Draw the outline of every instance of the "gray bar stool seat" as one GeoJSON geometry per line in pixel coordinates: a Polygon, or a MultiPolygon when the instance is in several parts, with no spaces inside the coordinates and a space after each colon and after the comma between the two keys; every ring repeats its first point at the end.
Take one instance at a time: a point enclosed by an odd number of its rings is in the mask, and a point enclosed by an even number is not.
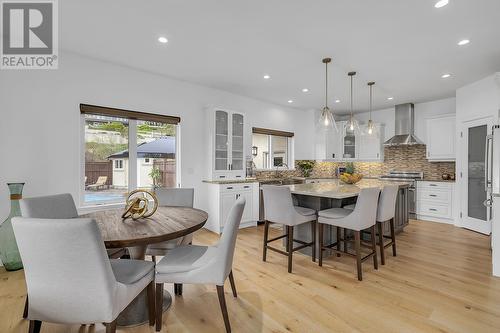
{"type": "Polygon", "coordinates": [[[373,234],[375,234],[375,229],[378,199],[380,191],[380,188],[367,188],[361,190],[358,196],[357,204],[354,210],[350,210],[342,208],[333,208],[319,211],[318,215],[319,237],[319,266],[322,266],[323,254],[323,250],[330,250],[334,252],[338,255],[345,254],[356,257],[358,281],[362,281],[362,262],[373,256],[374,269],[378,269],[377,253],[375,240],[372,236],[371,248],[371,252],[363,257],[361,257],[361,242],[360,231],[365,229],[370,228],[373,234]],[[323,229],[325,224],[331,225],[337,227],[337,242],[327,245],[323,245],[323,229]],[[346,241],[345,232],[343,240],[339,236],[340,228],[348,229],[354,231],[354,241],[355,253],[351,254],[346,249],[346,241]],[[344,242],[344,252],[340,252],[340,241],[344,242]]]}
{"type": "Polygon", "coordinates": [[[264,233],[263,256],[263,261],[267,260],[267,249],[288,256],[288,272],[292,273],[292,257],[294,252],[309,246],[312,246],[312,261],[316,261],[315,241],[316,235],[316,211],[307,207],[294,206],[291,194],[290,188],[286,186],[262,185],[264,204],[265,222],[264,233]],[[301,240],[293,239],[294,227],[304,223],[311,222],[311,242],[306,242],[301,240]],[[282,235],[268,240],[269,228],[269,223],[277,223],[286,226],[286,232],[282,235]],[[287,238],[286,247],[286,252],[268,245],[269,243],[283,238],[287,238]],[[294,241],[302,245],[295,248],[293,246],[294,241]]]}

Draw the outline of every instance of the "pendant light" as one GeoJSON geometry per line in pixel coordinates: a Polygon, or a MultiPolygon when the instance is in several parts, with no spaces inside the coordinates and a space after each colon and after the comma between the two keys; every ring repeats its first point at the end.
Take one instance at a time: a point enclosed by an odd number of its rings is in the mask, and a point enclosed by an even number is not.
{"type": "Polygon", "coordinates": [[[335,131],[337,131],[337,127],[334,119],[332,111],[328,108],[328,65],[331,61],[331,58],[325,58],[321,61],[325,64],[325,105],[321,112],[321,115],[319,119],[319,126],[327,130],[335,129],[335,131]]]}
{"type": "Polygon", "coordinates": [[[350,78],[350,116],[349,120],[346,124],[346,128],[350,130],[351,131],[358,131],[359,129],[359,125],[358,121],[354,118],[353,113],[353,78],[356,74],[357,73],[353,71],[348,73],[348,75],[350,78]]]}
{"type": "Polygon", "coordinates": [[[369,105],[369,120],[367,126],[367,133],[370,135],[372,135],[374,131],[374,125],[372,119],[372,89],[375,82],[368,82],[367,84],[369,87],[369,94],[370,98],[369,105]]]}

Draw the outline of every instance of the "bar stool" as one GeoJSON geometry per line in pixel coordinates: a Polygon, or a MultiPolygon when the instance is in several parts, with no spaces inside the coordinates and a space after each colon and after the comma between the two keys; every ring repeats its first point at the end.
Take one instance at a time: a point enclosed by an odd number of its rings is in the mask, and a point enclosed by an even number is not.
{"type": "MultiPolygon", "coordinates": [[[[378,238],[378,243],[380,251],[381,260],[381,264],[385,266],[385,248],[392,246],[393,256],[396,256],[396,250],[395,227],[394,219],[395,215],[397,195],[399,188],[397,185],[385,185],[380,196],[378,205],[376,222],[377,220],[378,238]],[[384,235],[383,228],[386,222],[390,222],[390,236],[384,235]],[[392,239],[388,243],[384,243],[384,239],[392,239]]],[[[343,207],[347,209],[354,209],[355,204],[343,207]]]]}
{"type": "Polygon", "coordinates": [[[262,185],[264,204],[265,222],[263,252],[263,261],[266,261],[267,248],[278,253],[288,256],[288,272],[292,273],[292,260],[293,252],[297,251],[312,245],[312,262],[316,261],[315,243],[316,231],[316,211],[312,209],[303,207],[295,206],[293,204],[290,188],[286,186],[262,185]],[[307,222],[311,222],[311,230],[312,240],[308,243],[301,240],[293,239],[294,227],[307,222]],[[269,226],[270,223],[278,223],[286,226],[286,232],[282,235],[268,240],[269,226]],[[269,243],[283,238],[287,238],[286,247],[286,252],[268,245],[269,243]],[[293,246],[293,241],[303,245],[294,248],[293,246]]]}
{"type": "Polygon", "coordinates": [[[361,190],[358,196],[357,204],[353,210],[342,208],[333,208],[319,211],[318,223],[319,229],[319,266],[322,266],[323,250],[330,250],[338,254],[345,254],[356,257],[357,267],[357,272],[358,280],[362,282],[362,263],[373,256],[373,264],[375,269],[378,269],[377,255],[375,237],[371,238],[371,252],[365,256],[361,258],[361,244],[360,231],[366,229],[370,228],[372,233],[375,234],[375,229],[378,199],[380,191],[380,188],[367,188],[361,190]],[[354,231],[355,238],[354,241],[355,253],[353,254],[347,251],[341,252],[338,247],[334,250],[334,246],[338,246],[340,241],[344,241],[344,249],[346,249],[345,245],[347,241],[345,238],[341,239],[337,234],[337,242],[329,245],[323,245],[323,232],[324,224],[335,226],[338,233],[339,227],[354,231]]]}

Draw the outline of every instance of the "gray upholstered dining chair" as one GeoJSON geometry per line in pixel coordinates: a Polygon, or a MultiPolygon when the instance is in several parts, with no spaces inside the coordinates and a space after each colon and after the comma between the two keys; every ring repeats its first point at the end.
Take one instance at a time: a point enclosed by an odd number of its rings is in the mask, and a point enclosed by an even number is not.
{"type": "Polygon", "coordinates": [[[82,324],[105,323],[107,333],[115,332],[117,317],[136,297],[139,293],[147,288],[150,325],[154,325],[154,263],[145,261],[108,258],[98,226],[94,220],[85,218],[61,219],[41,219],[17,217],[11,220],[23,263],[29,298],[29,333],[39,333],[42,321],[64,324],[82,324]]]}
{"type": "MultiPolygon", "coordinates": [[[[65,193],[66,194],[61,194],[37,197],[27,198],[20,200],[21,217],[29,218],[52,219],[67,219],[78,218],[78,214],[75,203],[71,194],[65,193]]],[[[126,254],[126,250],[122,248],[107,249],[108,258],[119,258],[126,254]]],[[[28,298],[27,296],[23,314],[23,318],[26,318],[28,314],[28,298]]],[[[86,252],[82,251],[82,255],[86,252]]]]}
{"type": "Polygon", "coordinates": [[[237,297],[236,289],[232,272],[232,265],[237,235],[243,212],[246,203],[244,198],[239,198],[230,210],[221,238],[216,246],[208,246],[186,245],[177,247],[171,250],[157,263],[155,280],[156,284],[156,306],[158,306],[156,313],[156,331],[160,331],[162,326],[162,316],[161,305],[163,301],[163,283],[200,284],[215,284],[217,290],[219,301],[223,316],[226,332],[231,332],[229,319],[224,294],[224,282],[229,277],[234,298],[237,297]]]}
{"type": "MultiPolygon", "coordinates": [[[[371,236],[371,252],[365,256],[361,258],[361,242],[360,231],[370,228],[372,235],[375,235],[375,229],[378,199],[380,192],[379,187],[361,189],[354,210],[342,208],[332,208],[319,211],[318,215],[319,237],[319,266],[322,266],[323,254],[323,250],[330,250],[338,254],[346,254],[356,257],[358,281],[362,281],[362,262],[373,256],[374,269],[378,269],[378,265],[375,238],[371,236]],[[355,253],[352,254],[347,251],[341,252],[339,247],[341,239],[339,236],[340,228],[353,230],[355,238],[354,241],[355,253]],[[325,224],[337,227],[337,242],[327,245],[323,245],[323,231],[325,224]]],[[[345,245],[347,240],[344,232],[344,239],[342,239],[345,245]]]]}
{"type": "Polygon", "coordinates": [[[309,246],[312,246],[312,261],[315,262],[316,256],[315,246],[316,230],[316,219],[317,221],[316,211],[312,209],[293,205],[292,195],[289,187],[285,186],[266,185],[262,186],[264,203],[265,224],[264,231],[263,256],[263,261],[266,261],[267,253],[267,248],[281,254],[288,256],[288,272],[292,273],[292,257],[294,252],[309,246]],[[311,222],[311,232],[312,238],[310,243],[299,240],[293,239],[295,225],[311,222]],[[276,223],[286,225],[286,232],[281,236],[272,239],[268,239],[269,227],[269,223],[276,223]],[[286,248],[286,252],[268,245],[268,243],[287,237],[286,248]],[[293,246],[294,241],[302,245],[295,248],[293,246]]]}
{"type": "MultiPolygon", "coordinates": [[[[396,208],[397,194],[398,194],[399,186],[395,185],[385,185],[383,188],[379,198],[376,221],[377,221],[378,237],[378,242],[381,259],[381,264],[385,266],[385,248],[392,246],[393,256],[396,256],[396,246],[395,229],[394,220],[396,208]],[[390,222],[390,236],[384,235],[384,222],[390,222]],[[385,244],[384,238],[392,239],[385,244]]],[[[344,208],[353,210],[356,204],[352,204],[344,207],[344,208]]],[[[376,237],[373,234],[372,237],[376,237]]]]}
{"type": "MultiPolygon", "coordinates": [[[[194,197],[194,188],[157,188],[155,192],[158,199],[159,206],[193,207],[194,197]]],[[[156,261],[156,256],[165,256],[168,251],[178,246],[191,244],[193,239],[193,234],[189,234],[189,235],[175,239],[149,245],[146,251],[146,255],[150,255],[155,263],[156,261]]],[[[182,295],[182,291],[183,287],[182,284],[174,284],[174,291],[176,295],[182,295]]]]}

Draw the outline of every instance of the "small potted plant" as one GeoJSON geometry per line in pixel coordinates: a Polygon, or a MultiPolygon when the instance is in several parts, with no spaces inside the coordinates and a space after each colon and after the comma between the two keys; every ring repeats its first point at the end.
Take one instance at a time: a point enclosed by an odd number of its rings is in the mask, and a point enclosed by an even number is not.
{"type": "Polygon", "coordinates": [[[309,177],[311,173],[311,172],[314,168],[315,164],[315,161],[307,160],[301,160],[303,161],[298,161],[296,164],[298,168],[302,171],[304,177],[309,177]]]}
{"type": "Polygon", "coordinates": [[[154,166],[149,174],[153,182],[153,190],[155,190],[157,188],[161,187],[161,182],[160,184],[161,178],[161,173],[159,168],[155,167],[154,166]]]}

